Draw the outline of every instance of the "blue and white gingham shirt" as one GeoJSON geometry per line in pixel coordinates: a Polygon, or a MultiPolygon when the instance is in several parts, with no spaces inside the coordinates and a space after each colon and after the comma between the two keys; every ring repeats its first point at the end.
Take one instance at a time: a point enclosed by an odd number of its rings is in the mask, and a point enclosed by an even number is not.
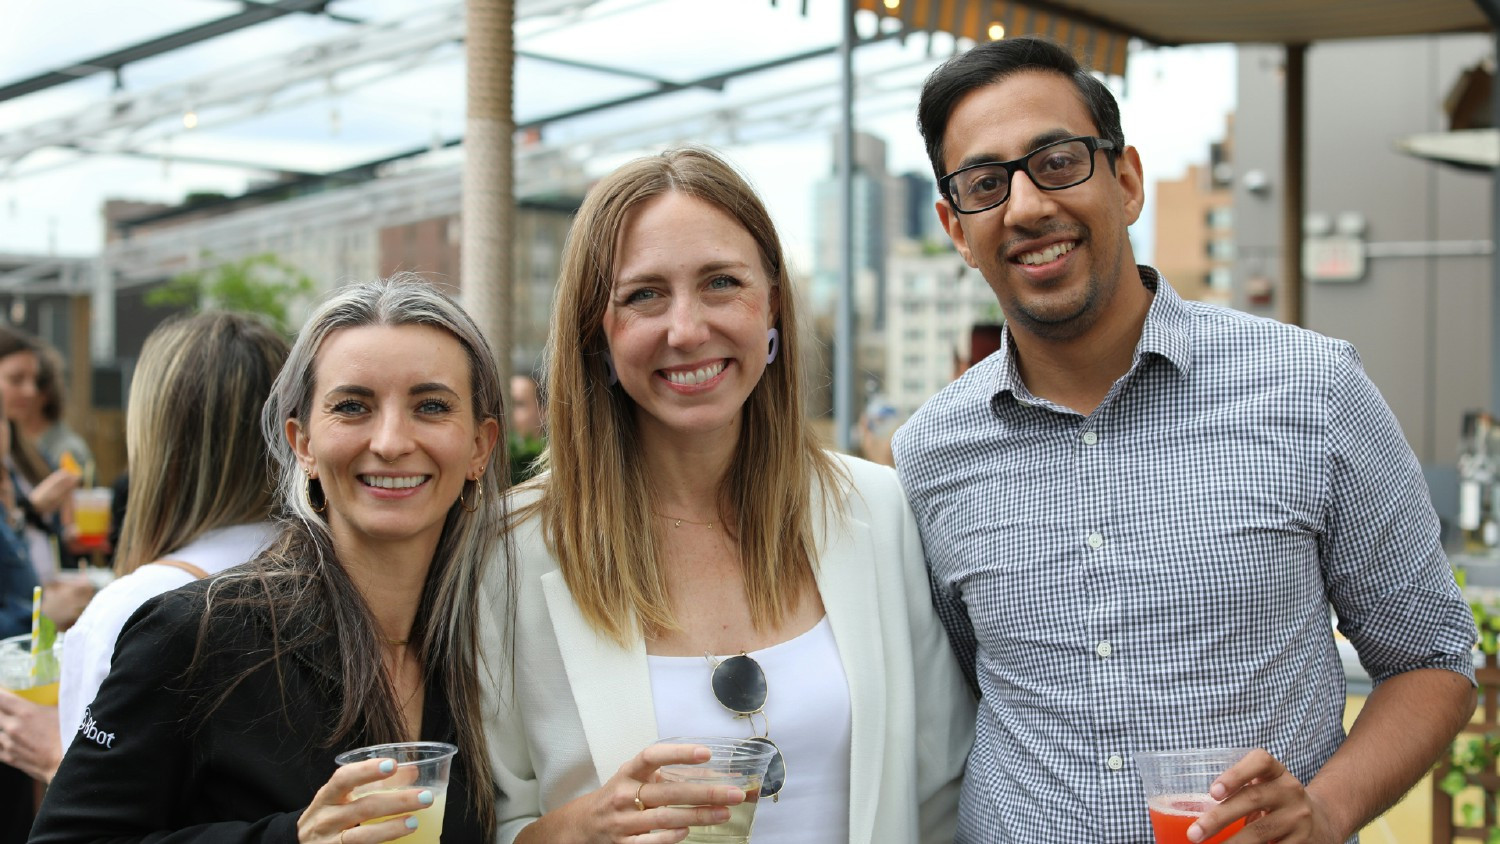
{"type": "Polygon", "coordinates": [[[1219,307],[1183,301],[1153,269],[1141,266],[1142,282],[1156,290],[1131,367],[1087,417],[1031,394],[1018,375],[1008,333],[1002,348],[929,401],[894,437],[897,466],[922,530],[937,606],[961,662],[983,697],[961,801],[958,841],[968,844],[1152,841],[1145,802],[1131,754],[1140,750],[1224,746],[1265,747],[1305,784],[1341,743],[1345,682],[1330,625],[1329,605],[1375,682],[1406,670],[1435,666],[1472,677],[1473,621],[1439,546],[1438,525],[1420,468],[1395,419],[1347,343],[1219,307]]]}

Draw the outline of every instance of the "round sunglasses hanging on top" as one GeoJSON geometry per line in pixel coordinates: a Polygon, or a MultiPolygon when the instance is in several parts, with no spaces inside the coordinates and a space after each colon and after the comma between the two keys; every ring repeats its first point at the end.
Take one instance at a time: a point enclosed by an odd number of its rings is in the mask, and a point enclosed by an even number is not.
{"type": "Polygon", "coordinates": [[[778,746],[769,737],[769,721],[764,709],[768,694],[765,672],[758,662],[744,653],[720,661],[705,651],[705,657],[712,667],[711,685],[714,696],[718,703],[737,717],[750,721],[752,733],[756,732],[753,717],[758,714],[763,720],[764,730],[746,741],[768,745],[775,751],[762,784],[760,796],[769,797],[775,802],[779,802],[779,794],[785,784],[786,768],[784,757],[778,746]]]}

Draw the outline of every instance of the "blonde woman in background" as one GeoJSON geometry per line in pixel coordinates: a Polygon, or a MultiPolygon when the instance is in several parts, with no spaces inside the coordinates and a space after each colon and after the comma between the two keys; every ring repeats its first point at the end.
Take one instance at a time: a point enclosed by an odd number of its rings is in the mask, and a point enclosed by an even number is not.
{"type": "Polygon", "coordinates": [[[268,452],[257,418],[288,352],[287,340],[252,316],[219,312],[170,321],[157,328],[145,341],[132,381],[127,413],[127,452],[132,491],[115,557],[117,579],[100,591],[68,634],[59,693],[58,728],[64,750],[85,721],[85,712],[109,671],[118,636],[126,621],[149,598],[247,561],[270,542],[273,489],[268,452]]]}
{"type": "MultiPolygon", "coordinates": [[[[674,842],[692,825],[721,824],[746,796],[737,789],[664,784],[656,775],[660,765],[702,759],[695,747],[649,746],[661,736],[765,734],[780,747],[785,786],[771,799],[779,774],[768,776],[756,811],[753,841],[780,844],[851,842],[952,842],[959,780],[972,737],[973,703],[931,606],[923,557],[910,511],[892,469],[824,451],[806,422],[797,305],[779,238],[758,196],[728,164],[704,149],[682,149],[628,163],[593,187],[575,220],[565,250],[547,353],[545,390],[549,437],[544,473],[516,495],[517,604],[514,672],[493,666],[488,731],[498,784],[501,842],[674,842]],[[736,717],[714,690],[723,664],[745,669],[746,718],[736,717]]],[[[487,652],[502,657],[511,638],[497,625],[487,633],[487,652]]],[[[489,602],[501,607],[509,585],[493,566],[489,602]]]]}

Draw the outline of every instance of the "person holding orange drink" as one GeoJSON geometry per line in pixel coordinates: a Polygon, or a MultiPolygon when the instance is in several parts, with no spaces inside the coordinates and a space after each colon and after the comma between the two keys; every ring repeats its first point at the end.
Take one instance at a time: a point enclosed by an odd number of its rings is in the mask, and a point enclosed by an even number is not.
{"type": "Polygon", "coordinates": [[[1145,753],[1246,747],[1246,753],[1173,801],[1179,820],[1192,805],[1213,806],[1187,824],[1187,838],[1201,844],[1248,817],[1234,844],[1337,844],[1351,839],[1429,771],[1475,708],[1474,622],[1441,548],[1439,525],[1421,467],[1394,416],[1348,342],[1181,296],[1160,270],[1137,262],[1129,233],[1146,203],[1141,150],[1127,143],[1115,96],[1064,44],[1033,35],[979,43],[935,69],[923,86],[917,117],[939,190],[935,211],[961,258],[986,279],[1005,317],[1000,347],[923,405],[895,434],[892,451],[921,532],[939,615],[968,678],[982,694],[958,817],[958,842],[1149,841],[1151,824],[1137,760],[1145,753]],[[1347,736],[1343,726],[1345,677],[1334,635],[1333,615],[1375,687],[1347,736]]]}

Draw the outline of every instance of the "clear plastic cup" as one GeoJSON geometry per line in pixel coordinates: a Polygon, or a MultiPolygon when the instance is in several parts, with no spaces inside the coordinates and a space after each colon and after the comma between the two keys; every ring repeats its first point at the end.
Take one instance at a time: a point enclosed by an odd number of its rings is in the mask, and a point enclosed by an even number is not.
{"type": "MultiPolygon", "coordinates": [[[[405,844],[439,844],[443,826],[447,788],[452,761],[458,750],[454,745],[440,742],[405,742],[370,746],[347,751],[334,758],[340,766],[372,759],[392,759],[396,764],[396,771],[388,777],[355,789],[352,795],[356,798],[370,794],[417,789],[432,790],[435,799],[430,806],[410,813],[418,822],[418,828],[411,834],[400,839],[405,844]]],[[[363,822],[362,826],[381,822],[396,815],[379,817],[363,822]]]]}
{"type": "MultiPolygon", "coordinates": [[[[1156,844],[1192,844],[1187,837],[1187,830],[1197,819],[1219,803],[1209,795],[1210,786],[1217,778],[1251,751],[1246,748],[1208,748],[1134,753],[1133,757],[1142,780],[1156,844]]],[[[1244,818],[1235,821],[1219,833],[1200,844],[1216,844],[1227,840],[1244,826],[1244,818]]]]}
{"type": "Polygon", "coordinates": [[[83,549],[90,550],[102,549],[107,542],[110,525],[110,513],[113,495],[113,490],[108,487],[86,487],[75,489],[72,494],[73,512],[73,520],[77,533],[77,542],[83,549]]]}
{"type": "Polygon", "coordinates": [[[740,804],[729,807],[731,817],[723,824],[691,827],[684,844],[748,844],[761,785],[769,763],[777,750],[765,741],[720,737],[673,737],[660,740],[656,744],[695,745],[707,747],[712,756],[704,763],[666,765],[658,770],[662,780],[709,785],[735,786],[745,791],[746,799],[740,804]]]}
{"type": "Polygon", "coordinates": [[[0,687],[34,703],[47,706],[57,706],[62,648],[62,637],[60,633],[53,647],[31,655],[29,633],[0,640],[0,687]]]}

